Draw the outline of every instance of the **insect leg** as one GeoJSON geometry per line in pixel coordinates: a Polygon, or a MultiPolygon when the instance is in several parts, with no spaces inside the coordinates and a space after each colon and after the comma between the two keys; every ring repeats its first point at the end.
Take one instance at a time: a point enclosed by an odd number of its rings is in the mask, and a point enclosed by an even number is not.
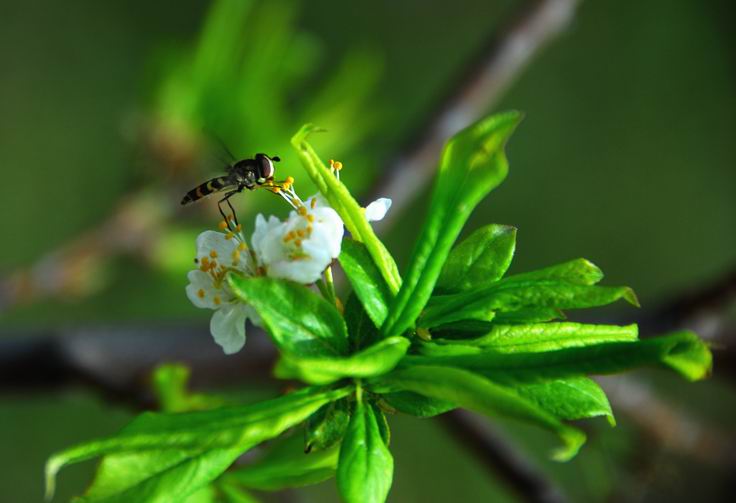
{"type": "Polygon", "coordinates": [[[232,217],[235,221],[237,226],[237,217],[233,207],[229,201],[229,198],[233,195],[237,193],[237,190],[231,191],[226,193],[224,197],[218,201],[218,208],[223,218],[227,225],[228,229],[232,231],[230,220],[226,215],[221,206],[223,202],[227,203],[232,213],[232,217]]]}

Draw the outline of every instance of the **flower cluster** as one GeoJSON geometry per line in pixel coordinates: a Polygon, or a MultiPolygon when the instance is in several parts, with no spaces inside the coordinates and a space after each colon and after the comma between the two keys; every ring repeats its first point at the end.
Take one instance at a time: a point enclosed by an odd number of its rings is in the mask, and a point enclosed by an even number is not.
{"type": "MultiPolygon", "coordinates": [[[[195,262],[198,268],[188,273],[187,297],[197,307],[215,310],[211,319],[210,330],[216,343],[220,345],[226,354],[237,353],[245,345],[245,323],[247,318],[257,326],[261,320],[251,307],[236,299],[226,280],[227,274],[232,273],[248,277],[263,276],[285,279],[308,285],[320,281],[324,272],[339,255],[344,234],[343,221],[334,209],[330,207],[321,195],[317,194],[303,201],[293,189],[293,178],[289,177],[286,181],[265,187],[285,199],[293,209],[284,221],[275,216],[257,215],[249,247],[239,224],[231,229],[229,221],[220,223],[221,232],[206,231],[198,236],[195,262]]],[[[365,216],[368,221],[377,221],[383,218],[391,206],[391,199],[381,198],[365,207],[365,216]]],[[[331,162],[332,171],[338,179],[342,163],[331,162]]]]}

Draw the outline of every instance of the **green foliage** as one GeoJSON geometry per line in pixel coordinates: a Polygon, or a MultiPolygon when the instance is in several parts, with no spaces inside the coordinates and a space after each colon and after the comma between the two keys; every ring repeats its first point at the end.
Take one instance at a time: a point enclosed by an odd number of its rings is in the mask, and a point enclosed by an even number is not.
{"type": "Polygon", "coordinates": [[[285,354],[306,357],[334,356],[345,354],[347,350],[347,330],[344,320],[336,308],[324,299],[306,287],[292,282],[263,277],[245,278],[231,274],[228,279],[234,293],[257,311],[274,342],[285,354]]]}
{"type": "Polygon", "coordinates": [[[267,453],[256,461],[245,466],[229,472],[222,477],[222,483],[239,486],[250,489],[272,491],[315,484],[331,478],[335,475],[339,451],[339,446],[333,446],[329,448],[306,453],[302,448],[301,438],[297,435],[293,435],[270,448],[267,453]]]}
{"type": "Polygon", "coordinates": [[[337,474],[337,486],[344,501],[348,503],[380,503],[385,501],[391,486],[393,474],[393,459],[383,438],[375,410],[368,404],[358,399],[340,450],[337,474]]]}
{"type": "Polygon", "coordinates": [[[452,246],[473,209],[488,193],[502,182],[509,170],[503,147],[522,117],[515,111],[489,117],[462,131],[452,138],[445,147],[440,162],[439,171],[430,205],[429,215],[419,237],[401,288],[389,309],[388,317],[380,329],[385,337],[399,335],[411,329],[430,296],[452,246]]]}
{"type": "MultiPolygon", "coordinates": [[[[709,348],[691,331],[639,340],[637,327],[564,322],[564,310],[603,306],[621,299],[639,305],[629,287],[598,286],[604,274],[588,260],[580,259],[504,278],[514,254],[516,229],[500,225],[486,225],[452,248],[473,208],[506,177],[508,166],[503,148],[521,116],[513,111],[482,120],[452,138],[444,149],[428,215],[402,283],[394,259],[373,231],[357,201],[318,156],[306,138],[317,128],[306,126],[291,140],[306,171],[353,236],[343,241],[339,261],[353,290],[344,307],[331,289],[322,284],[322,297],[312,288],[281,279],[228,275],[228,286],[235,296],[253,309],[280,352],[275,376],[314,385],[283,397],[246,407],[223,407],[207,411],[141,415],[116,436],[83,444],[53,456],[46,467],[49,491],[60,467],[97,456],[103,457],[95,479],[82,501],[183,501],[212,502],[213,490],[233,502],[253,500],[247,490],[274,490],[311,484],[335,476],[340,495],[347,502],[385,502],[391,486],[393,470],[387,412],[427,418],[461,406],[491,417],[503,416],[524,421],[558,435],[562,445],[551,455],[560,462],[574,457],[585,441],[584,433],[566,422],[602,416],[615,426],[613,411],[603,391],[588,375],[615,373],[643,366],[666,367],[693,381],[707,376],[712,364],[709,348]],[[303,436],[294,433],[251,463],[222,475],[242,453],[293,428],[304,427],[303,436]]],[[[184,411],[218,405],[186,392],[187,370],[174,365],[159,369],[154,381],[165,410],[184,411]]]]}
{"type": "Polygon", "coordinates": [[[451,251],[437,281],[436,288],[443,292],[454,292],[479,288],[493,283],[503,276],[511,263],[515,249],[516,229],[510,226],[491,224],[477,230],[451,251]]]}
{"type": "Polygon", "coordinates": [[[252,447],[279,434],[303,421],[323,405],[346,395],[350,391],[345,388],[329,391],[308,388],[279,398],[253,405],[222,408],[216,410],[174,414],[164,413],[145,413],[139,416],[116,436],[85,443],[58,453],[51,457],[46,466],[47,496],[53,495],[55,474],[64,466],[99,456],[104,456],[93,483],[82,500],[90,502],[139,501],[169,501],[183,499],[204,487],[218,476],[241,454],[252,447]]]}

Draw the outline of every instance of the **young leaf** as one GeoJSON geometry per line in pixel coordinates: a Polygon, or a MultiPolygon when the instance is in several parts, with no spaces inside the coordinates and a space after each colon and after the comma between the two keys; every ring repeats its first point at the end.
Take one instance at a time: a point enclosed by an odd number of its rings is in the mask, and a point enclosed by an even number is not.
{"type": "Polygon", "coordinates": [[[345,305],[344,316],[348,329],[349,346],[352,352],[365,347],[379,340],[379,333],[377,327],[367,314],[361,302],[356,295],[351,293],[345,305]]]}
{"type": "Polygon", "coordinates": [[[346,399],[342,399],[325,405],[309,417],[306,423],[304,439],[304,451],[308,452],[324,450],[333,446],[337,443],[341,441],[347,428],[349,422],[350,414],[348,404],[346,399]]]}
{"type": "Polygon", "coordinates": [[[305,286],[288,281],[264,277],[248,278],[230,274],[228,280],[233,293],[256,310],[275,343],[284,353],[298,357],[336,356],[347,353],[347,330],[343,318],[334,306],[305,286]]]}
{"type": "Polygon", "coordinates": [[[274,372],[277,377],[285,379],[299,379],[307,383],[316,384],[328,384],[344,378],[364,378],[383,374],[394,368],[406,353],[410,344],[409,340],[404,337],[392,337],[381,341],[363,350],[346,357],[329,357],[303,358],[283,354],[274,372]]]}
{"type": "Polygon", "coordinates": [[[629,341],[635,341],[638,337],[638,327],[634,324],[623,326],[586,324],[564,322],[560,323],[546,323],[522,325],[494,325],[488,333],[480,337],[469,339],[433,339],[436,344],[445,346],[460,345],[486,349],[507,353],[552,351],[567,348],[592,345],[606,342],[629,341]]]}
{"type": "Polygon", "coordinates": [[[125,502],[134,501],[163,502],[183,500],[212,481],[230,466],[243,452],[301,422],[323,405],[346,396],[351,388],[324,391],[308,388],[282,397],[252,405],[176,414],[144,413],[139,416],[116,436],[88,442],[53,455],[46,464],[47,498],[53,494],[56,473],[64,466],[104,455],[93,484],[81,501],[92,502],[125,502]]]}
{"type": "Polygon", "coordinates": [[[211,409],[224,405],[223,399],[213,396],[189,393],[187,386],[190,375],[190,368],[180,364],[162,364],[155,369],[152,378],[152,382],[161,410],[165,412],[180,412],[211,409]]]}
{"type": "Polygon", "coordinates": [[[578,258],[567,262],[528,272],[514,275],[505,279],[509,281],[550,280],[556,280],[579,285],[593,285],[598,283],[604,276],[602,271],[593,263],[583,258],[578,258]]]}
{"type": "Polygon", "coordinates": [[[478,319],[484,321],[495,312],[512,311],[531,308],[575,309],[607,305],[622,298],[634,305],[639,306],[634,291],[627,287],[610,287],[579,285],[552,280],[532,280],[520,281],[507,278],[491,286],[478,290],[449,295],[432,297],[419,323],[425,327],[437,326],[461,319],[478,319]]]}
{"type": "Polygon", "coordinates": [[[490,191],[502,182],[509,170],[503,148],[508,138],[520,120],[520,113],[508,112],[484,119],[457,134],[445,146],[440,162],[439,171],[431,201],[428,216],[413,253],[407,274],[396,297],[390,305],[388,316],[381,330],[383,337],[399,335],[413,327],[416,320],[430,296],[452,246],[473,209],[490,191]]]}
{"type": "Polygon", "coordinates": [[[222,482],[229,485],[240,486],[250,489],[273,491],[315,484],[334,477],[340,448],[336,445],[329,449],[307,453],[303,452],[300,436],[294,435],[274,447],[262,458],[251,464],[227,473],[221,478],[222,482]]]}
{"type": "Polygon", "coordinates": [[[529,399],[557,417],[567,420],[573,420],[601,416],[606,416],[610,425],[615,427],[615,421],[610,404],[604,392],[596,382],[591,379],[580,376],[520,385],[514,388],[520,395],[529,399]]]}
{"type": "Polygon", "coordinates": [[[380,397],[388,406],[399,412],[422,418],[433,417],[456,408],[455,404],[445,401],[427,397],[418,393],[407,391],[399,391],[384,394],[380,397]]]}
{"type": "Polygon", "coordinates": [[[338,488],[343,499],[346,503],[381,503],[385,501],[391,486],[393,474],[393,459],[382,437],[373,407],[358,399],[340,450],[336,479],[338,488]]]}
{"type": "Polygon", "coordinates": [[[495,349],[487,349],[479,353],[442,356],[406,356],[401,365],[438,365],[463,368],[486,375],[501,382],[527,382],[588,374],[611,374],[638,367],[655,365],[669,367],[687,379],[692,381],[704,378],[711,371],[712,357],[707,345],[690,331],[681,331],[669,335],[634,341],[608,342],[588,346],[574,347],[551,351],[530,352],[502,352],[495,349]]]}
{"type": "Polygon", "coordinates": [[[534,423],[559,435],[565,445],[553,453],[553,457],[558,460],[567,460],[574,456],[585,441],[585,436],[581,431],[563,424],[557,417],[535,403],[517,393],[513,388],[509,388],[492,382],[486,378],[465,370],[446,367],[421,365],[402,368],[384,376],[374,379],[368,383],[375,392],[410,391],[437,399],[454,403],[462,407],[491,416],[502,415],[534,423]]]}
{"type": "Polygon", "coordinates": [[[516,228],[509,226],[492,224],[478,229],[451,251],[437,281],[436,287],[444,292],[454,292],[479,288],[490,284],[501,278],[511,264],[515,248],[516,228]]]}
{"type": "Polygon", "coordinates": [[[360,300],[366,312],[375,325],[379,327],[383,324],[388,310],[388,306],[393,296],[380,272],[373,261],[365,245],[351,239],[347,238],[342,241],[342,248],[339,261],[355,293],[360,300]]]}
{"type": "Polygon", "coordinates": [[[342,219],[347,229],[355,240],[363,243],[392,293],[398,292],[401,283],[401,279],[393,258],[383,244],[378,238],[364,215],[363,210],[347,189],[326,167],[307,140],[310,134],[320,130],[311,124],[306,124],[292,138],[291,143],[296,150],[305,170],[325,198],[342,219]]]}
{"type": "Polygon", "coordinates": [[[567,317],[561,310],[553,308],[525,308],[520,310],[497,312],[494,318],[494,322],[501,324],[516,324],[539,323],[557,320],[563,320],[567,317]]]}

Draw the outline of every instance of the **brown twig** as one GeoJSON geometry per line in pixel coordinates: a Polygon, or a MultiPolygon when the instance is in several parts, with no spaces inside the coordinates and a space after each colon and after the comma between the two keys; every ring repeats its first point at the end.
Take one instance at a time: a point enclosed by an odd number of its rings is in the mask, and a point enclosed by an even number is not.
{"type": "Polygon", "coordinates": [[[480,51],[474,62],[468,66],[469,70],[456,84],[450,86],[446,98],[432,115],[424,122],[429,125],[396,156],[389,169],[385,169],[371,192],[372,197],[390,197],[393,202],[392,211],[380,222],[374,224],[378,230],[390,227],[401,212],[428,183],[431,178],[444,142],[455,133],[474,122],[489,110],[500,98],[508,87],[519,75],[526,66],[548,43],[566,29],[573,17],[580,0],[538,0],[525,7],[507,27],[494,34],[480,51]]]}

